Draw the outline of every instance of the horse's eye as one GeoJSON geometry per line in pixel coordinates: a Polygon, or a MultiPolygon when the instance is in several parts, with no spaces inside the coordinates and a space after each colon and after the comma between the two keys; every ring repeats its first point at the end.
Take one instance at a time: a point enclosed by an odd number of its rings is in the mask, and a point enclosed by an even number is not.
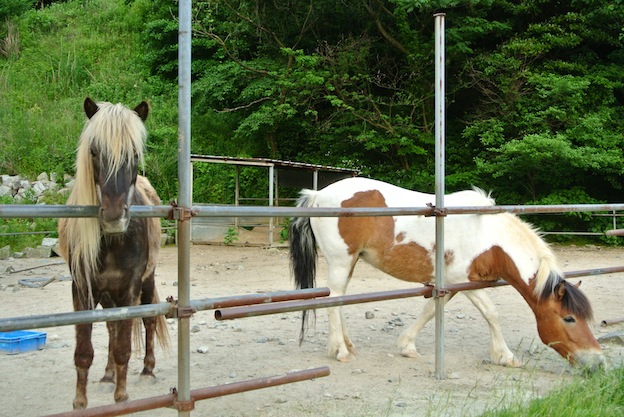
{"type": "Polygon", "coordinates": [[[567,316],[562,319],[566,322],[566,323],[571,324],[576,322],[575,318],[572,316],[567,316]]]}

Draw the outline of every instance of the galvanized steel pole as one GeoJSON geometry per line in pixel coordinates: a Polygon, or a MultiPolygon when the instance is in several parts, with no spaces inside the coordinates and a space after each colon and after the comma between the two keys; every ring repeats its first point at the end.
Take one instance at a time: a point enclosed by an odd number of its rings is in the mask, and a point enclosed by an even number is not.
{"type": "MultiPolygon", "coordinates": [[[[179,184],[178,201],[177,219],[178,233],[178,308],[187,308],[190,304],[190,252],[191,230],[190,211],[192,203],[190,173],[191,114],[191,10],[192,0],[179,0],[179,24],[178,81],[179,85],[178,100],[178,175],[179,184]]],[[[178,316],[178,376],[177,399],[176,403],[179,417],[188,417],[193,407],[190,392],[190,316],[178,316]]]]}
{"type": "Polygon", "coordinates": [[[444,206],[445,180],[445,83],[445,77],[444,71],[445,65],[444,40],[444,13],[434,14],[435,22],[435,134],[436,138],[435,145],[436,212],[435,279],[436,290],[434,294],[435,298],[435,347],[436,351],[435,362],[435,374],[437,379],[444,379],[444,296],[437,291],[443,287],[444,272],[444,217],[442,213],[444,206]]]}

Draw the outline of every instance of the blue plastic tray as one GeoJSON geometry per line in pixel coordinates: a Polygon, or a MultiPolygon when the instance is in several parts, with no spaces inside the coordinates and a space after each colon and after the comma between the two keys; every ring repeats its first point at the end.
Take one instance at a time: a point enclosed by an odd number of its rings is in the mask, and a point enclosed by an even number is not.
{"type": "Polygon", "coordinates": [[[45,347],[46,339],[46,333],[37,331],[27,331],[19,330],[21,331],[0,332],[0,351],[6,354],[15,354],[28,351],[42,349],[45,347]]]}

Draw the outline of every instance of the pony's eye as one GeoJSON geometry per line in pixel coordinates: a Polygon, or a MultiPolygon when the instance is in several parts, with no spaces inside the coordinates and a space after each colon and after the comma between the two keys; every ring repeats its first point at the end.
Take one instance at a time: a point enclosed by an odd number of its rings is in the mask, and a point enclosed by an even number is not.
{"type": "Polygon", "coordinates": [[[576,322],[575,318],[572,316],[567,316],[562,319],[566,322],[566,323],[571,324],[576,322]]]}

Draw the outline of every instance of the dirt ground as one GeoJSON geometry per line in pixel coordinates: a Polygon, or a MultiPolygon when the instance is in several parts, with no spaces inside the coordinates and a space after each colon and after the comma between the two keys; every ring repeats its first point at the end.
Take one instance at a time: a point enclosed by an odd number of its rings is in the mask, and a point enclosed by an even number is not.
{"type": "MultiPolygon", "coordinates": [[[[435,379],[434,324],[428,323],[417,342],[421,359],[402,358],[396,344],[399,334],[419,313],[425,301],[421,298],[377,302],[345,307],[348,326],[359,353],[354,361],[344,364],[326,357],[327,312],[318,310],[316,324],[299,347],[300,313],[288,313],[229,321],[215,321],[213,311],[198,312],[191,318],[191,390],[329,365],[331,376],[197,402],[192,416],[471,416],[511,401],[544,395],[554,387],[581,376],[552,350],[541,344],[537,335],[534,317],[522,298],[510,286],[487,290],[496,303],[507,344],[525,365],[517,370],[489,364],[489,335],[485,321],[465,297],[456,297],[446,306],[445,361],[446,380],[435,379]],[[366,318],[366,312],[373,312],[373,318],[366,318]]],[[[0,354],[0,388],[3,394],[0,416],[33,416],[70,411],[74,394],[75,372],[73,363],[74,331],[72,326],[45,329],[47,340],[45,349],[12,355],[0,354]]],[[[286,248],[276,248],[211,245],[193,245],[191,253],[192,299],[198,299],[293,289],[286,248]]],[[[62,313],[71,311],[70,281],[57,281],[39,289],[19,285],[18,280],[70,275],[59,257],[42,260],[12,259],[0,262],[0,317],[62,313]]],[[[624,292],[624,273],[584,277],[582,288],[593,303],[596,319],[593,329],[596,337],[624,329],[624,324],[600,326],[602,320],[624,317],[621,299],[624,292]]],[[[133,354],[130,365],[128,390],[132,400],[169,393],[177,384],[177,322],[169,319],[169,330],[173,348],[167,353],[157,350],[156,383],[149,385],[138,384],[143,359],[133,354]]],[[[585,246],[581,247],[554,247],[566,271],[572,271],[624,265],[624,249],[585,246]]],[[[107,336],[105,324],[94,324],[95,361],[90,374],[89,407],[112,404],[112,393],[98,391],[98,380],[102,376],[106,358],[107,336]]],[[[350,294],[410,287],[406,283],[387,277],[362,262],[357,267],[349,290],[350,294]]],[[[163,301],[169,295],[177,297],[177,247],[162,248],[157,275],[158,290],[163,301]]],[[[624,347],[609,343],[602,343],[611,366],[624,363],[624,347]]],[[[142,416],[176,416],[176,410],[164,409],[135,414],[142,416]]],[[[326,266],[320,258],[318,285],[324,285],[326,266]]],[[[239,244],[252,239],[241,234],[239,244]]]]}

